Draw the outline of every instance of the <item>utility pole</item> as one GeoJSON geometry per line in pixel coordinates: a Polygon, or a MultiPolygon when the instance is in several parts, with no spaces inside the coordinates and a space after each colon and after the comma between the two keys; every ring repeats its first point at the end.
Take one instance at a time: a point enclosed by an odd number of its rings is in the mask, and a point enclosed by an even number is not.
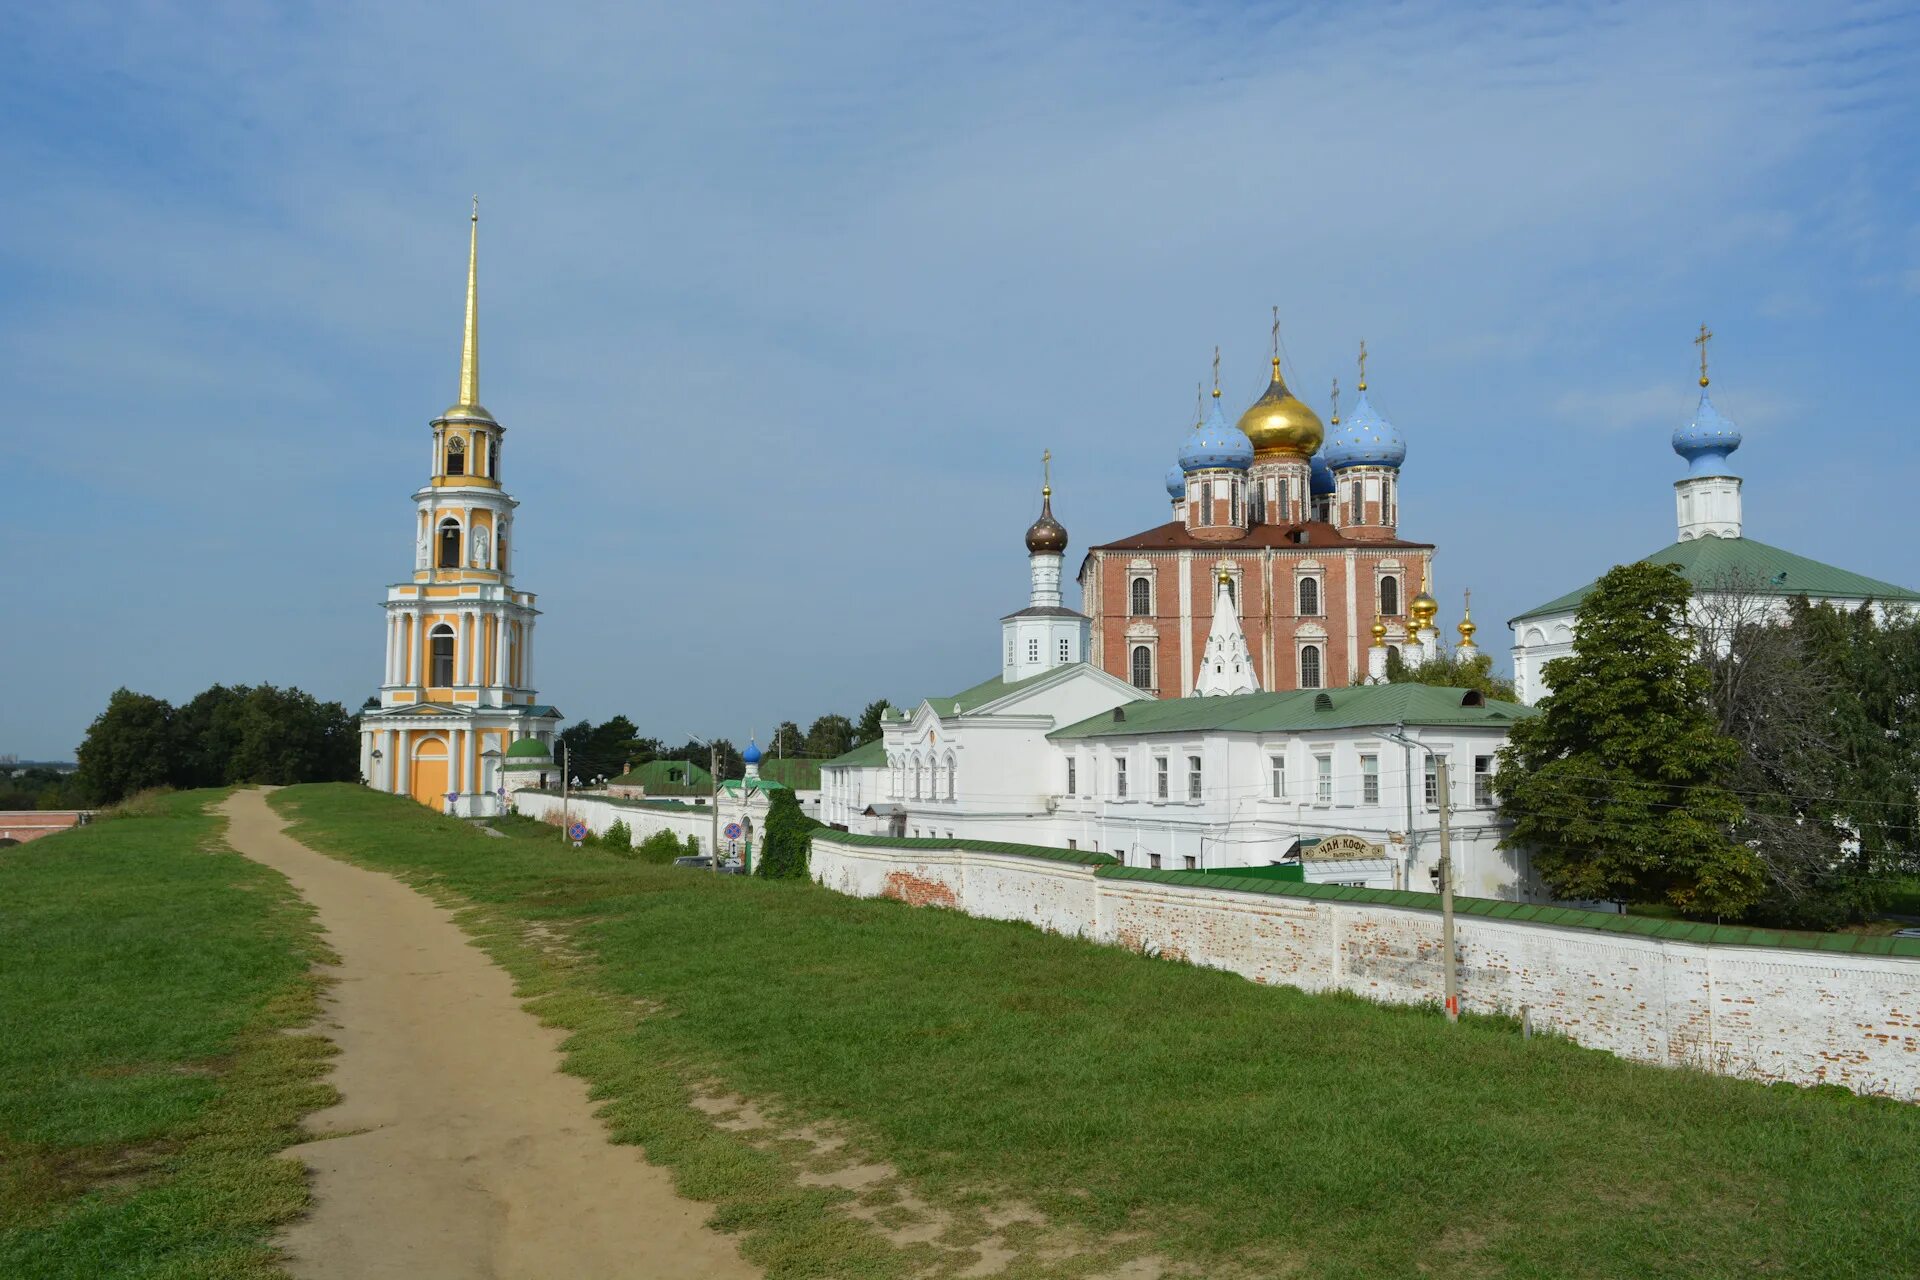
{"type": "Polygon", "coordinates": [[[711,844],[710,849],[713,873],[717,876],[720,872],[719,835],[720,831],[719,811],[720,799],[720,781],[718,777],[718,767],[717,746],[709,741],[710,753],[710,781],[713,787],[712,806],[711,844]]]}
{"type": "Polygon", "coordinates": [[[570,758],[567,744],[561,740],[562,768],[563,821],[561,831],[564,840],[570,840],[569,778],[570,758]]]}

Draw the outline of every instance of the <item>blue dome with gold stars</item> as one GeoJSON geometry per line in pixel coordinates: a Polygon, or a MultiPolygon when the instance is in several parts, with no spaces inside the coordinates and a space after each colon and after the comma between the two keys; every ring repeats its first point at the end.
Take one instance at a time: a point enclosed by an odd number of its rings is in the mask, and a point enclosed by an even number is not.
{"type": "Polygon", "coordinates": [[[1167,472],[1165,478],[1165,486],[1170,498],[1177,500],[1185,497],[1185,472],[1177,461],[1167,472]]]}
{"type": "Polygon", "coordinates": [[[1221,468],[1244,470],[1251,466],[1254,454],[1253,444],[1244,432],[1224,418],[1216,389],[1211,411],[1206,420],[1196,425],[1183,443],[1178,456],[1179,464],[1183,471],[1189,473],[1199,470],[1221,468]]]}
{"type": "Polygon", "coordinates": [[[1317,452],[1310,458],[1310,493],[1315,496],[1330,495],[1336,491],[1335,478],[1324,452],[1317,452]]]}
{"type": "Polygon", "coordinates": [[[1396,469],[1403,463],[1406,451],[1404,440],[1396,428],[1370,405],[1363,382],[1353,411],[1327,436],[1324,453],[1331,468],[1338,470],[1354,466],[1382,466],[1396,469]]]}
{"type": "Polygon", "coordinates": [[[1742,436],[1736,425],[1717,410],[1703,388],[1695,416],[1689,424],[1675,431],[1672,437],[1672,448],[1689,463],[1688,474],[1692,476],[1733,476],[1727,457],[1742,444],[1742,436]]]}

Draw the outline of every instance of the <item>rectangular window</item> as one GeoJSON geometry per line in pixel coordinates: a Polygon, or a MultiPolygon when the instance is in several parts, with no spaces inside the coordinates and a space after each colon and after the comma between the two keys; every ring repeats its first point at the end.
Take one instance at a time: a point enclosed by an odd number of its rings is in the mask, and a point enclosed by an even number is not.
{"type": "Polygon", "coordinates": [[[1190,855],[1184,857],[1184,868],[1189,871],[1197,870],[1197,857],[1190,855]]]}
{"type": "Polygon", "coordinates": [[[1380,801],[1380,784],[1378,755],[1365,754],[1360,757],[1362,780],[1362,804],[1377,805],[1380,801]]]}
{"type": "Polygon", "coordinates": [[[1426,758],[1424,781],[1424,802],[1429,809],[1437,809],[1439,805],[1439,787],[1437,759],[1429,754],[1426,758]]]}
{"type": "Polygon", "coordinates": [[[1156,799],[1165,800],[1169,798],[1169,782],[1170,764],[1168,758],[1159,756],[1155,759],[1156,781],[1156,799]]]}
{"type": "Polygon", "coordinates": [[[1272,799],[1284,799],[1287,793],[1286,776],[1286,762],[1284,756],[1272,756],[1269,760],[1272,799]]]}
{"type": "Polygon", "coordinates": [[[1329,804],[1332,800],[1332,756],[1327,754],[1315,755],[1316,779],[1315,801],[1320,804],[1329,804]]]}
{"type": "Polygon", "coordinates": [[[1071,656],[1070,643],[1069,639],[1065,638],[1061,638],[1058,642],[1058,661],[1062,663],[1068,662],[1071,656]]]}
{"type": "Polygon", "coordinates": [[[1123,758],[1115,760],[1115,794],[1117,798],[1125,799],[1128,794],[1128,761],[1123,758]]]}
{"type": "Polygon", "coordinates": [[[1161,869],[1162,863],[1161,855],[1157,853],[1151,853],[1149,856],[1149,864],[1152,869],[1161,869]]]}
{"type": "Polygon", "coordinates": [[[1068,850],[1077,850],[1077,839],[1069,838],[1066,843],[1068,850]]]}
{"type": "Polygon", "coordinates": [[[1188,761],[1188,801],[1199,801],[1202,797],[1202,759],[1198,756],[1189,756],[1188,761]]]}
{"type": "Polygon", "coordinates": [[[1491,807],[1494,802],[1493,779],[1495,756],[1479,755],[1474,757],[1474,804],[1478,807],[1491,807]]]}
{"type": "Polygon", "coordinates": [[[1037,663],[1040,659],[1040,641],[1036,639],[1029,639],[1027,646],[1027,660],[1031,663],[1037,663]]]}
{"type": "Polygon", "coordinates": [[[1068,758],[1067,763],[1066,794],[1072,796],[1076,794],[1077,762],[1074,758],[1068,758]]]}

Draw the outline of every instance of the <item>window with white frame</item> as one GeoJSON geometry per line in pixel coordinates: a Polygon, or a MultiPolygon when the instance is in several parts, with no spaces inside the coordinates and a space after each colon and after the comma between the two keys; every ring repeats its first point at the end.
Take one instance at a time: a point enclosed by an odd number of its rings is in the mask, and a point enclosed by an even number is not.
{"type": "Polygon", "coordinates": [[[1114,760],[1115,768],[1115,798],[1125,799],[1128,795],[1128,760],[1123,757],[1119,757],[1114,760]]]}
{"type": "Polygon", "coordinates": [[[1399,583],[1396,576],[1389,574],[1381,577],[1379,583],[1379,599],[1378,614],[1383,617],[1391,617],[1398,616],[1400,612],[1399,597],[1399,583]]]}
{"type": "Polygon", "coordinates": [[[1361,754],[1360,759],[1362,788],[1361,801],[1367,805],[1376,805],[1380,803],[1380,789],[1379,758],[1377,754],[1361,754]]]}
{"type": "Polygon", "coordinates": [[[1170,761],[1168,757],[1155,757],[1156,786],[1155,797],[1160,800],[1167,800],[1169,796],[1170,761]]]}
{"type": "Polygon", "coordinates": [[[1150,869],[1161,869],[1162,865],[1162,855],[1155,853],[1148,854],[1149,862],[1150,869]]]}
{"type": "Polygon", "coordinates": [[[1040,641],[1036,638],[1030,638],[1027,643],[1027,659],[1029,663],[1037,663],[1040,659],[1040,641]]]}
{"type": "Polygon", "coordinates": [[[1302,646],[1300,653],[1300,684],[1302,688],[1309,689],[1320,688],[1322,683],[1321,652],[1317,645],[1309,644],[1302,646]]]}
{"type": "Polygon", "coordinates": [[[1131,614],[1138,617],[1150,616],[1152,612],[1152,582],[1147,576],[1135,576],[1131,583],[1131,614]]]}
{"type": "Polygon", "coordinates": [[[1197,756],[1188,756],[1188,790],[1187,797],[1189,801],[1199,801],[1202,797],[1202,757],[1197,756]]]}
{"type": "Polygon", "coordinates": [[[1066,794],[1072,796],[1076,794],[1077,786],[1077,762],[1073,757],[1069,757],[1066,762],[1067,769],[1066,778],[1066,794]]]}
{"type": "Polygon", "coordinates": [[[1153,686],[1153,674],[1152,651],[1148,645],[1135,645],[1132,650],[1130,662],[1132,684],[1137,688],[1149,691],[1153,686]]]}
{"type": "Polygon", "coordinates": [[[1184,869],[1190,871],[1197,870],[1197,858],[1191,854],[1184,857],[1184,869]]]}
{"type": "Polygon", "coordinates": [[[1271,798],[1278,799],[1285,799],[1287,794],[1286,761],[1283,755],[1272,755],[1269,759],[1271,798]]]}
{"type": "Polygon", "coordinates": [[[1424,804],[1430,809],[1438,809],[1440,795],[1437,758],[1429,754],[1425,761],[1424,786],[1424,804]]]}
{"type": "Polygon", "coordinates": [[[1058,662],[1067,663],[1071,657],[1070,638],[1063,637],[1058,640],[1057,648],[1058,662]]]}
{"type": "Polygon", "coordinates": [[[1333,796],[1332,761],[1332,754],[1318,754],[1314,757],[1315,763],[1315,799],[1318,804],[1331,804],[1333,796]]]}
{"type": "Polygon", "coordinates": [[[1302,616],[1317,616],[1321,613],[1320,602],[1320,585],[1318,579],[1313,577],[1302,577],[1298,584],[1298,613],[1302,616]]]}
{"type": "Polygon", "coordinates": [[[1474,804],[1478,807],[1491,807],[1494,802],[1494,779],[1495,757],[1490,755],[1475,755],[1474,760],[1474,804]]]}

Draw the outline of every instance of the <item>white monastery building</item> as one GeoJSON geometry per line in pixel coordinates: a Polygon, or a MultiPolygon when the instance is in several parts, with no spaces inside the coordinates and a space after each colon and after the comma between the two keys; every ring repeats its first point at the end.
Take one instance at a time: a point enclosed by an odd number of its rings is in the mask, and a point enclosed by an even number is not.
{"type": "MultiPolygon", "coordinates": [[[[1673,433],[1672,448],[1688,463],[1687,473],[1675,483],[1677,541],[1644,558],[1649,562],[1676,566],[1695,592],[1695,610],[1719,608],[1783,618],[1791,596],[1853,609],[1871,600],[1881,607],[1920,605],[1920,593],[1845,570],[1745,537],[1741,481],[1730,460],[1743,441],[1737,426],[1715,408],[1708,393],[1706,342],[1712,335],[1703,325],[1696,343],[1701,347],[1700,398],[1693,420],[1673,433]]],[[[1594,584],[1590,583],[1510,619],[1515,638],[1512,655],[1517,697],[1533,705],[1551,691],[1544,676],[1545,664],[1572,651],[1577,611],[1594,584]]]]}
{"type": "MultiPolygon", "coordinates": [[[[1039,518],[1027,533],[1031,588],[1029,607],[1004,617],[1001,672],[972,688],[888,713],[882,737],[822,766],[820,819],[845,831],[934,840],[974,839],[1109,853],[1129,866],[1200,870],[1288,867],[1295,878],[1382,888],[1432,889],[1438,872],[1438,757],[1449,761],[1456,889],[1469,895],[1514,899],[1538,898],[1525,856],[1503,849],[1493,802],[1494,758],[1512,723],[1531,710],[1462,690],[1382,682],[1389,624],[1376,617],[1363,685],[1262,692],[1227,567],[1215,571],[1211,628],[1199,656],[1193,697],[1163,698],[1085,659],[1088,619],[1061,604],[1057,575],[1068,537],[1052,511],[1049,484],[1039,518]]],[[[1408,604],[1403,639],[1428,654],[1437,649],[1431,597],[1423,594],[1408,604]]]]}
{"type": "Polygon", "coordinates": [[[536,784],[553,768],[549,753],[560,713],[538,702],[534,687],[535,596],[512,585],[511,563],[515,502],[501,486],[504,427],[480,404],[477,298],[477,205],[471,222],[464,335],[457,402],[433,421],[429,480],[414,495],[412,579],[389,586],[384,604],[386,664],[379,694],[361,713],[361,771],[368,785],[448,812],[478,817],[504,812],[510,784],[536,784]]]}

